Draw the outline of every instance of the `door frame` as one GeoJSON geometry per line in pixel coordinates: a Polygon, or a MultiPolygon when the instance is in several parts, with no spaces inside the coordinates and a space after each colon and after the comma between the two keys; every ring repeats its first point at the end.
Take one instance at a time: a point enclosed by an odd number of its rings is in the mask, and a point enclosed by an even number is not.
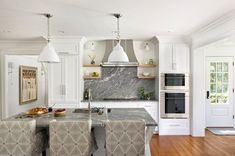
{"type": "MultiPolygon", "coordinates": [[[[234,90],[235,82],[234,84],[235,80],[234,63],[234,56],[225,56],[219,55],[221,56],[216,55],[212,56],[206,56],[205,54],[204,60],[205,58],[204,62],[205,66],[204,65],[205,72],[204,77],[205,83],[204,81],[205,85],[205,92],[204,90],[205,98],[205,127],[209,127],[207,125],[207,120],[208,104],[207,93],[206,93],[208,90],[208,85],[207,87],[208,83],[208,58],[221,58],[219,57],[227,58],[231,58],[232,60],[232,73],[230,73],[232,76],[232,83],[233,87],[232,85],[233,90],[232,95],[232,107],[233,111],[232,109],[233,118],[232,127],[234,127],[235,129],[235,121],[234,117],[235,111],[235,101],[234,103],[235,97],[234,90]]],[[[218,127],[220,127],[219,125],[218,127]]]]}

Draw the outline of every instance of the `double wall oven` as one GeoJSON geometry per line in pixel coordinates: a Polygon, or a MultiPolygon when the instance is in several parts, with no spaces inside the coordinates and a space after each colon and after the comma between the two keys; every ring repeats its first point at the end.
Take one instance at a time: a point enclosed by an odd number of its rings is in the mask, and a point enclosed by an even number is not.
{"type": "Polygon", "coordinates": [[[161,113],[161,117],[164,118],[188,118],[189,116],[189,74],[185,73],[162,73],[161,75],[160,86],[161,90],[160,95],[161,113]]]}

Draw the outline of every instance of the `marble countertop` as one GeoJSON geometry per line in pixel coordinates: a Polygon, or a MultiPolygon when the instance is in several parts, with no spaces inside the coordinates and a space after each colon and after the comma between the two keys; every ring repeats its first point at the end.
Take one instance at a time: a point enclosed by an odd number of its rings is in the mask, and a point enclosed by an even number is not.
{"type": "Polygon", "coordinates": [[[99,126],[97,127],[103,126],[105,121],[110,120],[131,120],[140,119],[145,120],[146,126],[156,126],[158,125],[144,108],[112,108],[110,113],[104,113],[101,115],[96,114],[98,113],[91,113],[91,115],[87,112],[86,111],[77,113],[73,113],[74,109],[66,109],[66,115],[62,117],[54,117],[54,116],[53,112],[44,114],[39,116],[31,117],[26,117],[24,113],[19,114],[6,119],[7,120],[22,120],[35,119],[36,121],[37,127],[47,127],[49,126],[49,122],[53,120],[63,120],[72,121],[83,120],[87,120],[91,119],[92,121],[92,126],[95,127],[99,126]]]}
{"type": "MultiPolygon", "coordinates": [[[[158,102],[158,100],[156,99],[145,100],[137,99],[104,99],[106,100],[102,99],[95,99],[90,102],[158,102]]],[[[83,100],[80,102],[86,102],[89,100],[83,100]]]]}

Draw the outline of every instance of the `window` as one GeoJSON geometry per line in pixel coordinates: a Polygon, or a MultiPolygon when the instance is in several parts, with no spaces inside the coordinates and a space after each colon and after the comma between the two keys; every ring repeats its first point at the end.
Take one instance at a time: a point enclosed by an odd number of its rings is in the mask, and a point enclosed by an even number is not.
{"type": "Polygon", "coordinates": [[[228,70],[228,62],[211,62],[210,65],[210,100],[211,104],[228,104],[229,97],[228,84],[229,84],[228,80],[229,76],[228,70]]]}

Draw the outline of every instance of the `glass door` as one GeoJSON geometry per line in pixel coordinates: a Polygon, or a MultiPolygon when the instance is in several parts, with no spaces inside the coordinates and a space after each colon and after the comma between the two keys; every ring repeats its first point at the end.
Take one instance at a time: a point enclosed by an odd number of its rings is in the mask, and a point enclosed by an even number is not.
{"type": "Polygon", "coordinates": [[[233,57],[207,57],[206,61],[207,66],[206,75],[206,89],[207,87],[206,96],[206,121],[207,127],[233,127],[233,105],[234,107],[233,100],[233,57]]]}

